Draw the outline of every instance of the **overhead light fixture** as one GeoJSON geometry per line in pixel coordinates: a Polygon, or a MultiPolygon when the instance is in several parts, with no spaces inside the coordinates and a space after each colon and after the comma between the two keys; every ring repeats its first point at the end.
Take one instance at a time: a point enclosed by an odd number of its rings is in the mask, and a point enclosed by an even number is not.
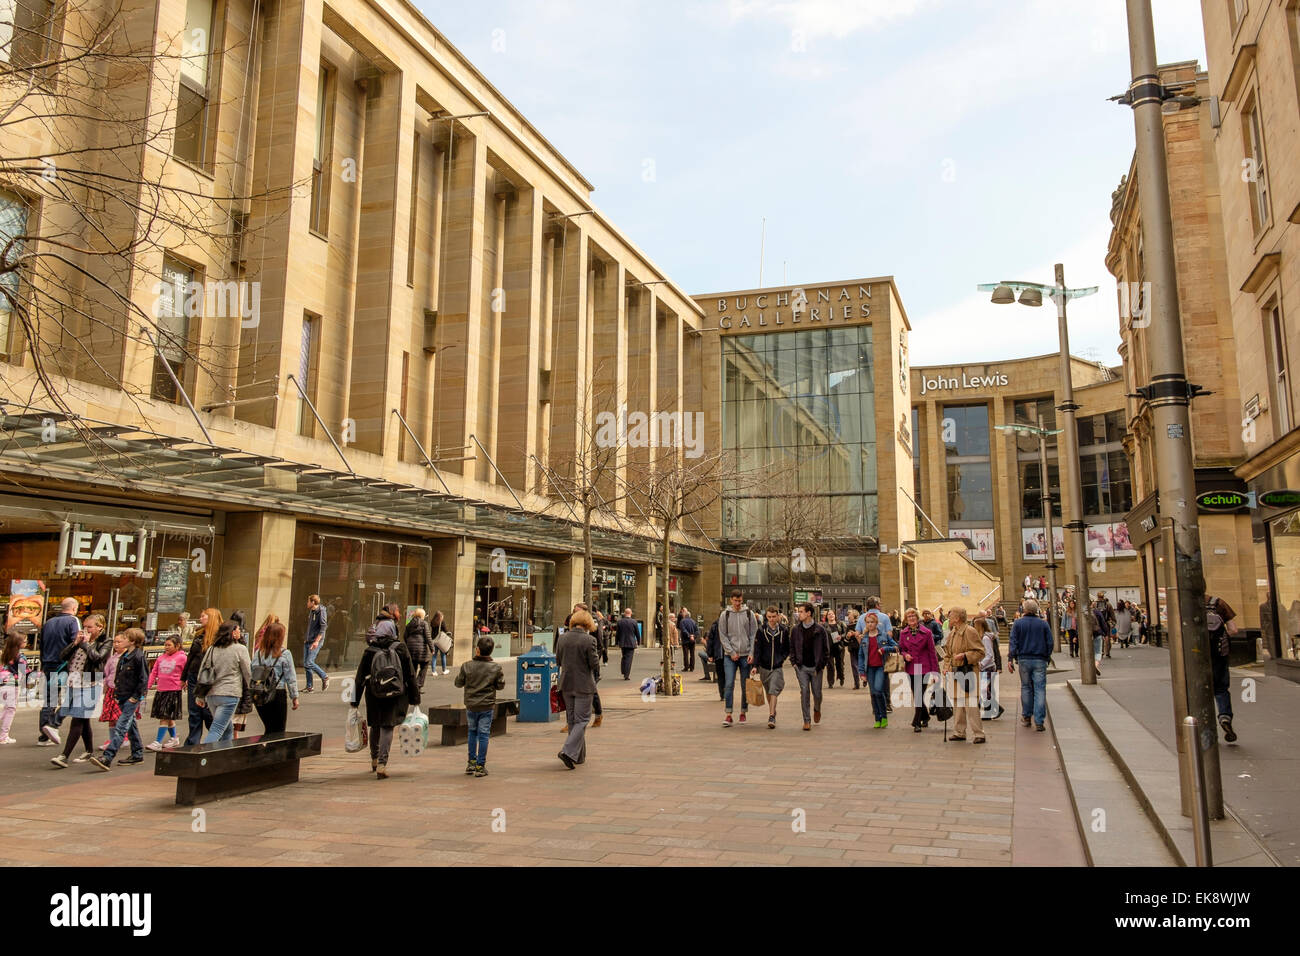
{"type": "Polygon", "coordinates": [[[1015,293],[1008,285],[999,285],[994,291],[991,298],[991,302],[995,304],[1011,304],[1015,302],[1015,293]]]}
{"type": "Polygon", "coordinates": [[[1019,299],[1020,304],[1035,307],[1041,307],[1043,303],[1041,292],[1037,289],[1033,288],[1026,288],[1021,293],[1019,299]]]}

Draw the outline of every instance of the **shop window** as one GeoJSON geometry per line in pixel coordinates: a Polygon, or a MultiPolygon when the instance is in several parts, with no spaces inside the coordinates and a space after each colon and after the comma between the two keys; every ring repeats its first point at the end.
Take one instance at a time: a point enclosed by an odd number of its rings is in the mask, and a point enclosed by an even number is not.
{"type": "Polygon", "coordinates": [[[1265,309],[1265,334],[1269,375],[1269,390],[1275,428],[1274,440],[1278,440],[1291,429],[1291,421],[1289,378],[1289,370],[1285,340],[1285,330],[1279,305],[1275,299],[1265,309]]]}
{"type": "Polygon", "coordinates": [[[309,222],[309,229],[323,235],[327,233],[330,184],[329,170],[332,147],[334,114],[334,100],[336,71],[323,61],[320,65],[317,90],[314,145],[309,222]]]}
{"type": "MultiPolygon", "coordinates": [[[[300,337],[297,378],[305,394],[315,400],[316,367],[319,341],[320,317],[310,313],[304,313],[300,337]]],[[[306,401],[300,397],[299,403],[298,434],[308,437],[314,437],[315,419],[306,401]]]]}
{"type": "Polygon", "coordinates": [[[1300,657],[1300,512],[1294,512],[1269,521],[1269,542],[1271,546],[1271,576],[1276,600],[1278,637],[1283,658],[1293,661],[1300,657]]]}
{"type": "Polygon", "coordinates": [[[211,56],[213,40],[213,0],[186,0],[185,24],[180,64],[173,151],[175,156],[197,166],[206,165],[209,116],[209,91],[211,56]]]}

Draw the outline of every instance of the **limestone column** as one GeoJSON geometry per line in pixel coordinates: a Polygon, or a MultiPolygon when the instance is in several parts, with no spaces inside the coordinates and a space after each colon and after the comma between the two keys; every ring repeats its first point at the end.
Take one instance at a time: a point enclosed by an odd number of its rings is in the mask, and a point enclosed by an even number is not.
{"type": "Polygon", "coordinates": [[[654,565],[639,565],[636,570],[634,618],[643,622],[643,646],[654,647],[654,617],[657,600],[658,584],[658,571],[654,565]]]}
{"type": "Polygon", "coordinates": [[[470,660],[473,655],[472,647],[474,639],[473,626],[475,587],[476,543],[471,539],[453,539],[435,540],[432,544],[430,603],[429,614],[441,609],[445,617],[445,627],[453,633],[453,660],[460,662],[470,660]]]}
{"type": "Polygon", "coordinates": [[[270,613],[275,613],[285,620],[289,618],[296,526],[295,517],[268,512],[232,512],[227,517],[220,583],[218,590],[218,606],[228,610],[239,608],[244,610],[246,622],[255,627],[270,613]]]}

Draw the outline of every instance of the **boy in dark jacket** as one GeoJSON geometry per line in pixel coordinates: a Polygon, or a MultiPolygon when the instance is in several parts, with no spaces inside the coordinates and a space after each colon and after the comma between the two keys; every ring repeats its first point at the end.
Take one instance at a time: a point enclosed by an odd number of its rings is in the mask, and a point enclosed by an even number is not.
{"type": "Polygon", "coordinates": [[[467,718],[469,759],[465,774],[481,778],[489,774],[484,766],[496,701],[496,693],[504,688],[505,680],[502,668],[491,657],[495,645],[492,638],[484,636],[479,639],[476,646],[477,652],[472,660],[461,665],[454,682],[456,687],[463,687],[467,718]]]}
{"type": "Polygon", "coordinates": [[[715,620],[707,633],[705,652],[706,656],[706,680],[711,679],[716,681],[719,690],[720,700],[725,700],[725,692],[724,669],[722,665],[723,650],[717,620],[715,620]],[[708,669],[711,665],[713,670],[712,678],[708,674],[708,669]]]}

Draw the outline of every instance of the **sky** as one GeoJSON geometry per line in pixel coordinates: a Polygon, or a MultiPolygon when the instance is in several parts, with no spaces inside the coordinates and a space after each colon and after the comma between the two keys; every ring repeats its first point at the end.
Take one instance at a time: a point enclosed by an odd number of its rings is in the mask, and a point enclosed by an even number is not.
{"type": "MultiPolygon", "coordinates": [[[[1099,294],[1070,303],[1071,352],[1118,365],[1119,328],[1114,280],[1105,267],[1111,196],[1133,155],[1132,111],[1106,101],[1127,88],[1131,76],[1123,0],[552,0],[413,0],[430,20],[595,187],[592,202],[689,295],[759,286],[767,286],[893,275],[912,326],[911,364],[982,363],[1058,350],[1054,307],[994,306],[974,285],[1007,278],[1052,283],[1054,262],[1063,262],[1068,286],[1100,286],[1099,294]]],[[[1158,61],[1205,60],[1199,0],[1154,0],[1158,61]]]]}

